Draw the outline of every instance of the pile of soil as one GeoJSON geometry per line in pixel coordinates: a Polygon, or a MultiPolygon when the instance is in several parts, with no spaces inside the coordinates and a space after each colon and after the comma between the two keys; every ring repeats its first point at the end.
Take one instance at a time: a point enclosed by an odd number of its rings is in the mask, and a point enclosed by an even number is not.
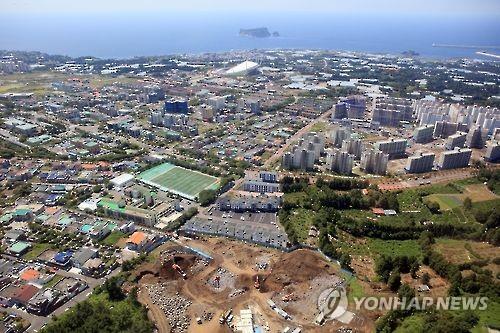
{"type": "Polygon", "coordinates": [[[279,291],[291,284],[303,283],[310,281],[320,274],[325,273],[334,275],[335,271],[318,253],[308,250],[301,249],[283,255],[280,261],[276,262],[272,267],[272,272],[261,284],[265,290],[279,291]]]}
{"type": "Polygon", "coordinates": [[[176,264],[186,273],[188,272],[189,268],[195,264],[196,259],[196,255],[185,254],[177,255],[169,257],[162,261],[157,262],[156,266],[160,277],[169,280],[178,279],[182,278],[180,274],[176,270],[171,267],[176,264]]]}

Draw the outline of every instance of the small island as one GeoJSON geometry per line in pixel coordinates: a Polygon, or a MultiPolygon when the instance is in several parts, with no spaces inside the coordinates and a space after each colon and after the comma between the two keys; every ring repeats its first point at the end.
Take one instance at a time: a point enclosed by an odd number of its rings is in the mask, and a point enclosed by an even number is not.
{"type": "Polygon", "coordinates": [[[246,37],[263,38],[267,38],[272,36],[275,37],[279,37],[279,33],[277,32],[273,32],[273,34],[270,33],[267,27],[262,27],[260,28],[244,29],[240,29],[239,34],[241,36],[246,37]]]}
{"type": "Polygon", "coordinates": [[[419,53],[413,50],[409,50],[402,52],[402,55],[410,57],[416,57],[420,55],[419,53]]]}

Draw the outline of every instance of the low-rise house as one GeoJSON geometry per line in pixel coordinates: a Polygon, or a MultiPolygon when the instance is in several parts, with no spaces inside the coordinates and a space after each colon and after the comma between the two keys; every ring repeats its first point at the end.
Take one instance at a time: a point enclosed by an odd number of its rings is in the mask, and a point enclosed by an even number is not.
{"type": "Polygon", "coordinates": [[[131,235],[127,241],[127,246],[130,250],[138,252],[149,252],[161,244],[165,239],[164,237],[156,234],[147,234],[143,232],[137,231],[131,235]]]}
{"type": "Polygon", "coordinates": [[[73,267],[77,268],[82,269],[86,262],[98,256],[98,252],[96,249],[88,247],[83,247],[74,253],[74,254],[71,259],[73,267]]]}
{"type": "Polygon", "coordinates": [[[103,262],[100,258],[94,258],[86,261],[84,265],[81,267],[82,271],[83,274],[88,275],[94,275],[98,274],[102,272],[105,266],[103,262]]]}
{"type": "Polygon", "coordinates": [[[23,255],[29,251],[31,247],[31,243],[30,245],[29,243],[20,241],[21,242],[16,242],[9,247],[8,250],[9,253],[17,257],[19,257],[23,255]]]}
{"type": "Polygon", "coordinates": [[[12,295],[11,298],[12,303],[18,305],[27,306],[28,303],[32,297],[38,293],[40,289],[37,287],[33,285],[29,284],[25,284],[16,289],[12,295]]]}
{"type": "Polygon", "coordinates": [[[108,236],[111,232],[110,228],[108,227],[106,223],[99,222],[94,224],[91,229],[88,233],[90,237],[98,241],[103,239],[108,236]]]}
{"type": "Polygon", "coordinates": [[[56,265],[65,268],[69,267],[71,265],[71,261],[73,254],[73,252],[68,250],[69,251],[64,251],[56,253],[53,258],[51,262],[56,265]]]}
{"type": "Polygon", "coordinates": [[[29,300],[27,304],[27,311],[34,314],[38,315],[43,316],[48,314],[61,305],[66,302],[67,298],[65,295],[58,290],[50,289],[44,289],[46,290],[40,291],[29,300]]]}
{"type": "Polygon", "coordinates": [[[4,238],[3,236],[5,242],[10,243],[19,242],[17,241],[22,241],[26,240],[26,235],[24,231],[22,230],[17,229],[15,230],[10,230],[6,232],[5,231],[4,238]]]}

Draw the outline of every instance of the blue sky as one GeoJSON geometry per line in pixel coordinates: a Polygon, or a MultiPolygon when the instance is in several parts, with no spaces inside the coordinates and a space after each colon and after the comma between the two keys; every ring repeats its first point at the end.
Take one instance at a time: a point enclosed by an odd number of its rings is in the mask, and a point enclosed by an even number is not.
{"type": "Polygon", "coordinates": [[[85,0],[81,1],[73,0],[0,0],[0,12],[21,14],[26,13],[80,13],[131,12],[188,11],[251,11],[255,12],[264,11],[285,11],[330,12],[334,13],[349,12],[378,13],[408,13],[417,14],[421,13],[434,14],[489,14],[500,15],[500,0],[243,0],[182,0],[85,0]]]}

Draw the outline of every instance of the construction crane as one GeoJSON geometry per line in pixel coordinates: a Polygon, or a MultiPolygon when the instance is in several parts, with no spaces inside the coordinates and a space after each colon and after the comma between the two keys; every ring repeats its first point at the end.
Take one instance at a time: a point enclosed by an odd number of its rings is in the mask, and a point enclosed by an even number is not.
{"type": "Polygon", "coordinates": [[[182,270],[180,266],[174,263],[172,266],[172,268],[180,274],[183,278],[184,279],[188,278],[187,277],[187,274],[182,270]]]}

